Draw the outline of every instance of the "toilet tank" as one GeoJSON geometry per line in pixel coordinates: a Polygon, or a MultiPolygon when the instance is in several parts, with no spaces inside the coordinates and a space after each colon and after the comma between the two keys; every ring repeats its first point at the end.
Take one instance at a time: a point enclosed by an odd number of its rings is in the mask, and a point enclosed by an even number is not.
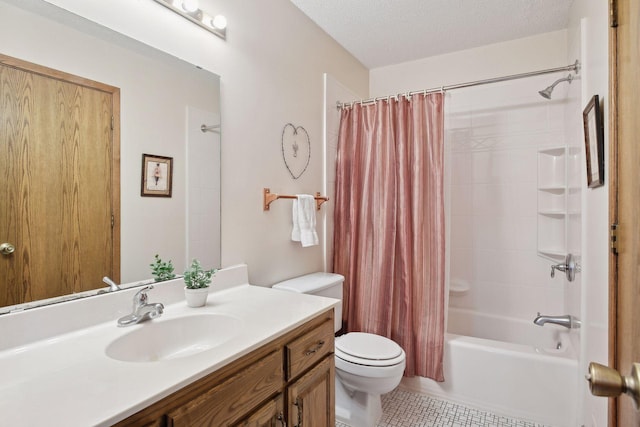
{"type": "MultiPolygon", "coordinates": [[[[293,278],[274,284],[272,288],[295,292],[315,295],[338,299],[342,302],[344,276],[339,274],[322,272],[317,272],[293,278]]],[[[342,327],[342,303],[335,308],[335,323],[334,331],[336,332],[342,327]]]]}

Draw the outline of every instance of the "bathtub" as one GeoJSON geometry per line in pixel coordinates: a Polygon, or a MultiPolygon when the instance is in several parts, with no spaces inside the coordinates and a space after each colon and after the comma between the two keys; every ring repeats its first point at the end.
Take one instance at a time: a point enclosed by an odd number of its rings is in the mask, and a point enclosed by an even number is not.
{"type": "Polygon", "coordinates": [[[403,378],[401,386],[407,389],[444,398],[501,414],[533,421],[555,427],[567,427],[575,425],[577,398],[577,358],[569,340],[568,332],[565,328],[554,325],[537,326],[530,321],[494,316],[457,308],[449,308],[448,329],[445,337],[444,364],[445,381],[440,383],[421,377],[403,378]]]}

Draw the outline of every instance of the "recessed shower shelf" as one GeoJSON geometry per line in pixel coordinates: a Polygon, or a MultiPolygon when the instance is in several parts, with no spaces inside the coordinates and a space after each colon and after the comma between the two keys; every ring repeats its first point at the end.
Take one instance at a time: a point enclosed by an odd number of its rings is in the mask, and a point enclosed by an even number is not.
{"type": "Polygon", "coordinates": [[[544,187],[539,187],[538,190],[551,193],[557,194],[561,194],[565,192],[566,188],[563,186],[546,186],[544,187]]]}
{"type": "Polygon", "coordinates": [[[566,211],[552,210],[543,210],[538,212],[539,214],[547,216],[564,216],[567,214],[566,211]]]}
{"type": "Polygon", "coordinates": [[[541,254],[556,258],[562,258],[566,257],[566,253],[567,254],[565,250],[558,249],[544,248],[539,248],[538,251],[541,254]]]}
{"type": "Polygon", "coordinates": [[[538,150],[538,167],[537,171],[538,191],[537,249],[539,255],[554,259],[566,256],[567,212],[567,151],[565,147],[550,147],[538,150]]]}
{"type": "Polygon", "coordinates": [[[566,153],[566,148],[563,146],[559,146],[557,147],[553,147],[540,149],[539,152],[540,154],[544,154],[557,157],[558,156],[562,156],[566,153]]]}

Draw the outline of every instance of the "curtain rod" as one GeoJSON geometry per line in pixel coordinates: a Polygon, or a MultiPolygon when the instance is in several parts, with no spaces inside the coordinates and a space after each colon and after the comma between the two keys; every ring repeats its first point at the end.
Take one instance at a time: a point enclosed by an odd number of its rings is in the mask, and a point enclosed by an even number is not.
{"type": "Polygon", "coordinates": [[[337,109],[349,108],[356,104],[365,105],[372,104],[379,100],[388,99],[392,97],[397,98],[402,96],[407,97],[417,94],[424,94],[449,91],[450,90],[495,83],[512,80],[565,71],[575,71],[578,75],[580,67],[580,63],[577,59],[575,63],[566,66],[512,75],[469,82],[444,86],[428,89],[408,92],[395,95],[372,98],[358,101],[348,102],[342,103],[337,101],[337,109]]]}

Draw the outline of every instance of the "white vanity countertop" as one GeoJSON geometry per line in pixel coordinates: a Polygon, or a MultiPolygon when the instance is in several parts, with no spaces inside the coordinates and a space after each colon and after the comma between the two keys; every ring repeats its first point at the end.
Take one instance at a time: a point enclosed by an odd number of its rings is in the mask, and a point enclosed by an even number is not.
{"type": "MultiPolygon", "coordinates": [[[[63,425],[67,427],[109,426],[133,414],[194,381],[207,375],[304,323],[317,315],[334,307],[338,300],[276,290],[244,284],[217,292],[211,292],[206,307],[191,309],[182,301],[166,304],[163,317],[149,322],[159,322],[182,316],[212,313],[228,315],[241,319],[244,326],[239,334],[221,346],[186,357],[154,362],[125,362],[112,359],[105,354],[105,348],[113,340],[138,328],[144,328],[146,323],[122,328],[116,326],[116,318],[106,322],[0,351],[0,411],[2,424],[17,427],[28,426],[63,425]]],[[[149,302],[164,302],[154,297],[153,291],[149,291],[149,302]]]]}

